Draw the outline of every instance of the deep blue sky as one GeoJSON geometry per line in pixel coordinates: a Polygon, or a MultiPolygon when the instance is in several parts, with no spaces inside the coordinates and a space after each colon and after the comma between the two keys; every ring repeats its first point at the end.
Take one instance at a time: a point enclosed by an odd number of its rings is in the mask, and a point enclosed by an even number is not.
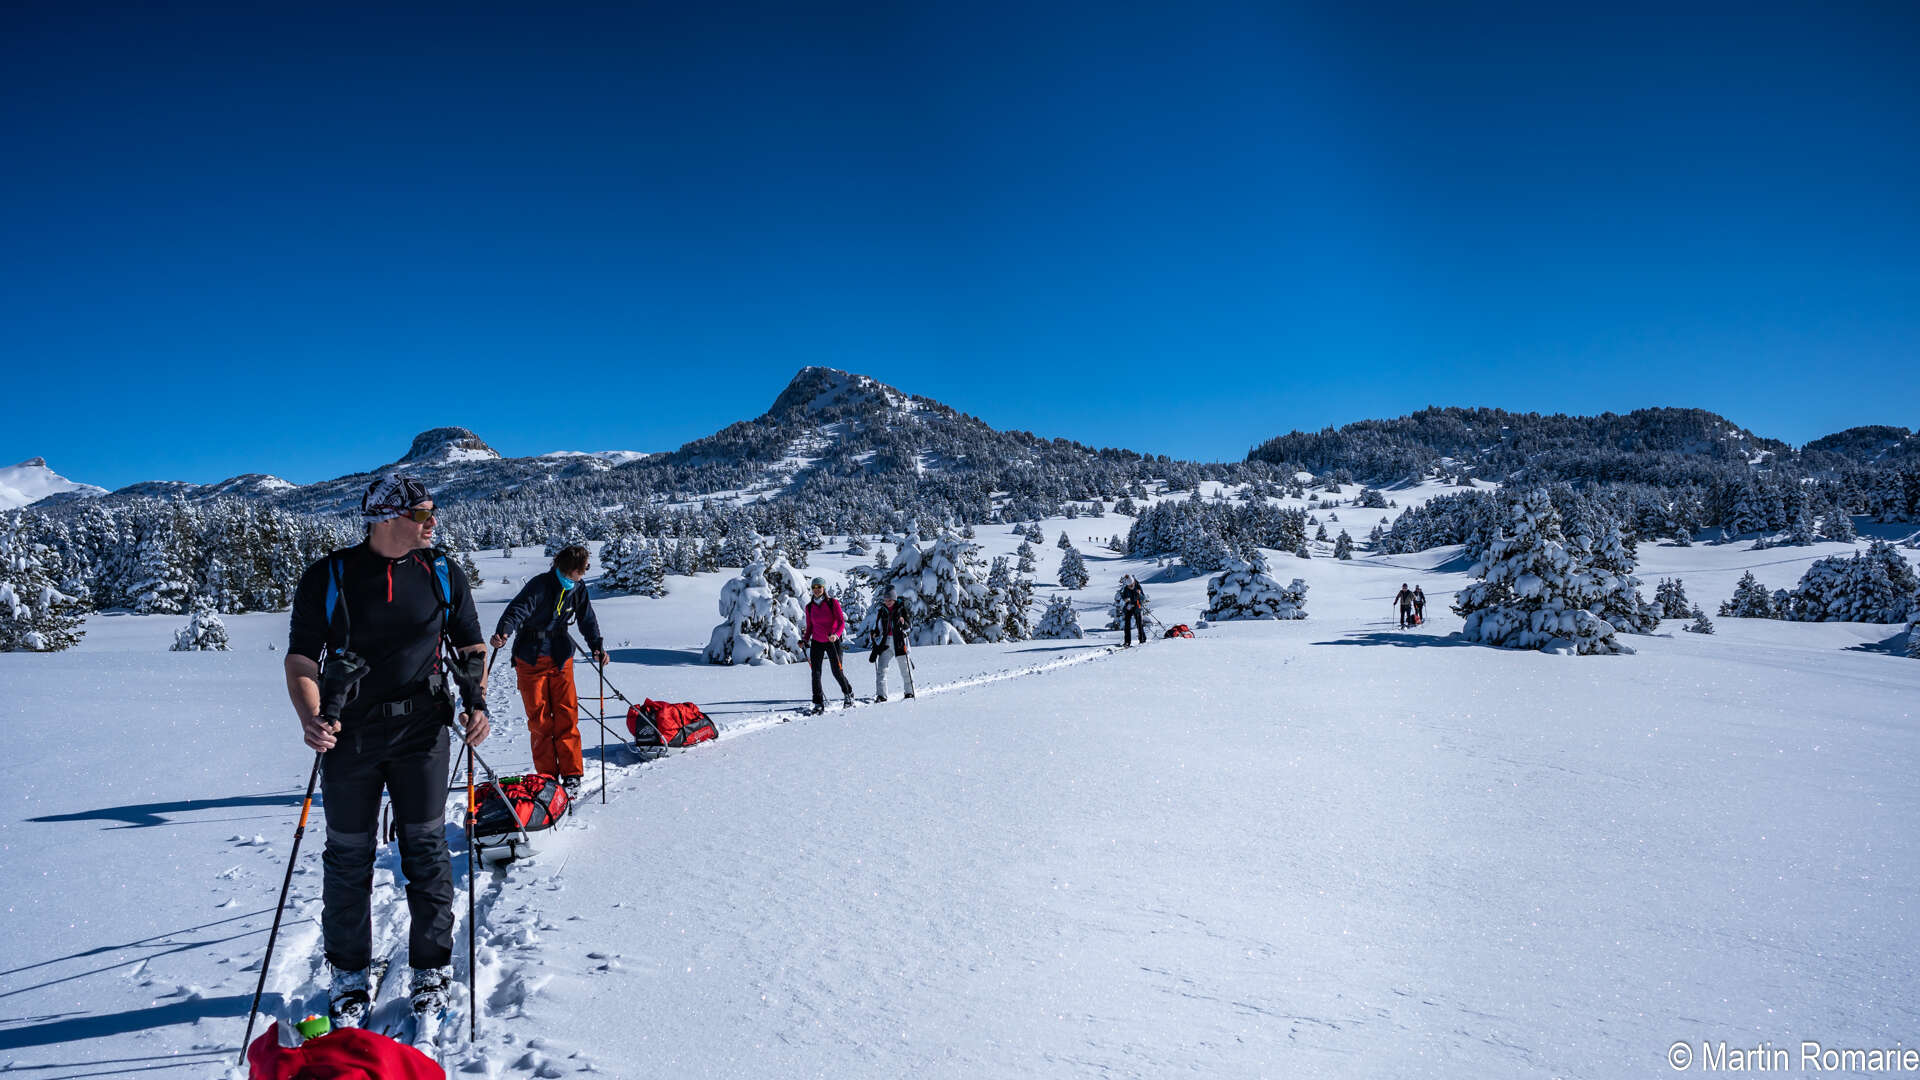
{"type": "Polygon", "coordinates": [[[0,19],[0,385],[7,389],[0,464],[39,454],[68,477],[112,487],[142,479],[213,481],[248,470],[309,482],[392,460],[426,427],[467,425],[507,455],[563,449],[667,449],[764,410],[799,366],[818,363],[863,372],[1007,427],[1200,459],[1236,458],[1270,435],[1452,403],[1582,413],[1657,405],[1701,406],[1795,444],[1856,423],[1920,424],[1920,10],[1909,4],[1693,18],[1545,13],[1561,6],[904,4],[628,5],[626,12],[394,14],[348,7],[8,6],[0,19]]]}

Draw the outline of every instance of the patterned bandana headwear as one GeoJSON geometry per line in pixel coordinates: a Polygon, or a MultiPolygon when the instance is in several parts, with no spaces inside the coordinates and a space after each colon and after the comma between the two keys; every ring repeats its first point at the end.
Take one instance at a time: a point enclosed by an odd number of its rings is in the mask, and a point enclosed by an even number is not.
{"type": "Polygon", "coordinates": [[[368,525],[402,516],[416,504],[433,499],[424,483],[417,478],[396,472],[381,475],[370,486],[361,501],[362,521],[368,525]]]}

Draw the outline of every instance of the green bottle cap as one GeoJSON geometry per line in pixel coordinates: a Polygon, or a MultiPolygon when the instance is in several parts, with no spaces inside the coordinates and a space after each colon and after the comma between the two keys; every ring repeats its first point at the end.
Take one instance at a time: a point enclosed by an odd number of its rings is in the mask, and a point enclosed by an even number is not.
{"type": "Polygon", "coordinates": [[[295,1026],[304,1039],[312,1039],[328,1034],[331,1030],[330,1018],[322,1014],[311,1014],[299,1021],[295,1026]]]}

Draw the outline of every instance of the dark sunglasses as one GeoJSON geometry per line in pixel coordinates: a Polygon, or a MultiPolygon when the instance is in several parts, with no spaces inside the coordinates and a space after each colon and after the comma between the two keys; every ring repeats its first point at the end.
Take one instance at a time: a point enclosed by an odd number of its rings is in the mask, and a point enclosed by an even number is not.
{"type": "Polygon", "coordinates": [[[394,506],[382,506],[375,509],[396,513],[400,517],[408,519],[418,524],[424,524],[437,520],[437,508],[416,509],[394,506]]]}

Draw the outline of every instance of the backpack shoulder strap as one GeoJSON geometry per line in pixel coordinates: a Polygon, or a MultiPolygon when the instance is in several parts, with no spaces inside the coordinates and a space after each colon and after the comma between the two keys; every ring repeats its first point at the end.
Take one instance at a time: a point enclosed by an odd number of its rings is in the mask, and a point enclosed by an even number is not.
{"type": "Polygon", "coordinates": [[[432,570],[436,586],[436,594],[443,621],[450,617],[452,610],[449,561],[445,553],[433,548],[433,557],[430,563],[416,553],[413,558],[432,570]]]}
{"type": "Polygon", "coordinates": [[[328,558],[328,578],[325,599],[325,613],[327,622],[330,627],[339,601],[340,587],[340,559],[338,555],[333,555],[328,558]]]}

